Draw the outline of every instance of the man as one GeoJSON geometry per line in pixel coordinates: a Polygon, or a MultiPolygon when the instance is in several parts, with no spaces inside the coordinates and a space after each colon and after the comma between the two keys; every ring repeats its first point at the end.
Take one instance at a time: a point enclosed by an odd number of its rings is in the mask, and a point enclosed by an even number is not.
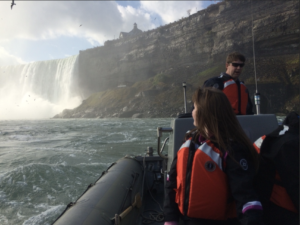
{"type": "Polygon", "coordinates": [[[255,184],[257,192],[263,205],[264,213],[264,220],[267,225],[299,225],[299,115],[295,112],[291,112],[277,129],[269,134],[261,137],[254,144],[254,146],[260,154],[260,163],[255,184]]]}
{"type": "Polygon", "coordinates": [[[250,99],[248,90],[244,84],[238,79],[242,72],[243,67],[245,64],[245,58],[242,54],[237,52],[233,52],[227,56],[226,63],[226,73],[221,73],[219,77],[212,78],[205,81],[203,87],[213,87],[222,90],[225,94],[229,100],[236,115],[240,115],[253,114],[252,109],[252,104],[250,99]]]}

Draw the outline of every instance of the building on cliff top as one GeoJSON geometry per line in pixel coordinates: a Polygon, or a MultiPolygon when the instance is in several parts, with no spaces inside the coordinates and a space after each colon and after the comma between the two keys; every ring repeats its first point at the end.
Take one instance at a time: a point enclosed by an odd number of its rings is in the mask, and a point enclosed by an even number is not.
{"type": "Polygon", "coordinates": [[[141,30],[137,28],[137,24],[135,22],[134,25],[133,30],[132,30],[129,32],[120,32],[119,38],[123,38],[131,36],[134,36],[143,32],[142,30],[141,32],[141,30]]]}

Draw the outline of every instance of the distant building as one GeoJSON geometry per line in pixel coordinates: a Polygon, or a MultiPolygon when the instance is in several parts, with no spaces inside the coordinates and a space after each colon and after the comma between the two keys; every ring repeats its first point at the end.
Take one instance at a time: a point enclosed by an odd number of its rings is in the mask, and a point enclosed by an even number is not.
{"type": "Polygon", "coordinates": [[[123,38],[131,36],[134,36],[139,34],[143,32],[142,30],[141,32],[141,30],[137,28],[137,24],[135,23],[134,22],[134,27],[132,31],[128,32],[120,32],[119,38],[123,38]]]}

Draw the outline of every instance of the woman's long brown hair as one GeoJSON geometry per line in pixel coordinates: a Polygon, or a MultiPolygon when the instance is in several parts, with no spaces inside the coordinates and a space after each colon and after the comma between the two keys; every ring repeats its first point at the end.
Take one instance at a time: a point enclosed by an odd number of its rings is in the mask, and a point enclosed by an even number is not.
{"type": "Polygon", "coordinates": [[[233,149],[229,148],[231,147],[233,142],[243,144],[252,158],[256,169],[258,168],[258,155],[251,142],[243,130],[238,121],[230,103],[225,94],[221,91],[217,89],[213,88],[200,88],[193,94],[193,101],[197,109],[196,116],[197,132],[199,136],[200,134],[207,139],[218,144],[220,149],[222,149],[228,152],[230,156],[234,155],[233,149]]]}

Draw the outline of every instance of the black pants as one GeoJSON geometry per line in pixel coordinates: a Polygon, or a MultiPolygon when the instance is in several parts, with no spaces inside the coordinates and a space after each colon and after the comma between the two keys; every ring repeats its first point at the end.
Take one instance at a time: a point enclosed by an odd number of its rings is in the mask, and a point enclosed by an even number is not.
{"type": "Polygon", "coordinates": [[[277,205],[270,202],[267,208],[264,209],[264,221],[266,225],[299,225],[299,214],[294,213],[281,207],[277,206],[277,205]]]}
{"type": "Polygon", "coordinates": [[[189,220],[184,220],[180,221],[179,225],[240,225],[239,221],[236,219],[232,219],[224,221],[211,220],[201,219],[191,219],[189,220]]]}

